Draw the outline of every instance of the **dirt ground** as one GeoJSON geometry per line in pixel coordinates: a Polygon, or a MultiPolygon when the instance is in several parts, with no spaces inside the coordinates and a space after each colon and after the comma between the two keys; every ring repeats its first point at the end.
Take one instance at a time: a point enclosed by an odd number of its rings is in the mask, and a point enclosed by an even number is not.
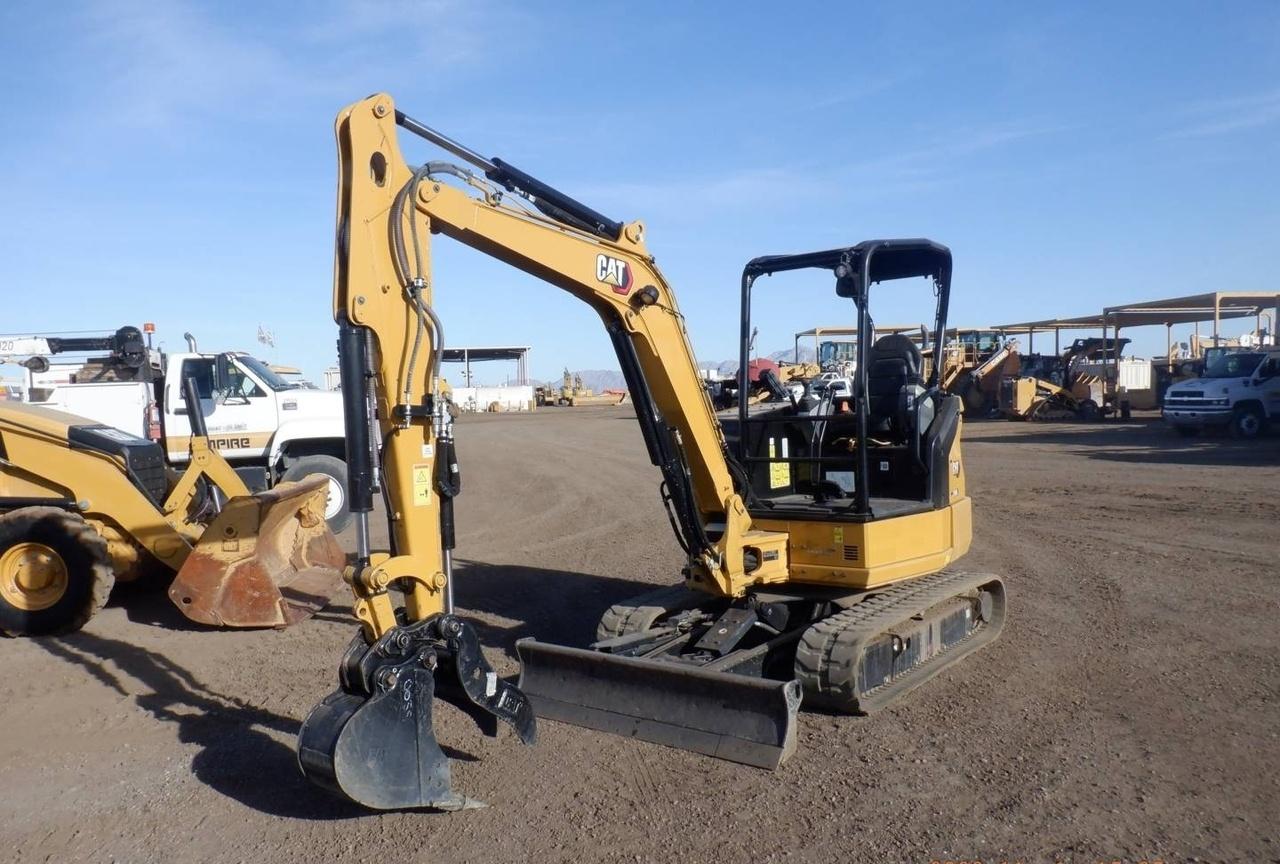
{"type": "MultiPolygon", "coordinates": [[[[775,774],[546,721],[536,747],[524,749],[508,731],[487,740],[453,709],[442,709],[437,732],[453,749],[455,786],[491,806],[458,814],[366,813],[311,788],[297,773],[292,740],[309,707],[334,686],[337,656],[354,631],[341,600],[304,625],[280,632],[211,632],[188,627],[161,595],[120,596],[81,633],[60,639],[4,641],[0,705],[0,861],[434,861],[438,862],[757,861],[1273,861],[1280,860],[1280,594],[1277,563],[1280,516],[1280,437],[1254,444],[1173,437],[1156,421],[1088,426],[986,422],[967,426],[965,451],[976,512],[975,545],[961,565],[1006,576],[1012,616],[1001,640],[872,719],[802,714],[799,752],[775,774]]],[[[681,563],[634,420],[627,409],[547,409],[534,415],[466,417],[459,428],[465,488],[459,501],[458,600],[479,626],[491,659],[504,673],[516,671],[511,644],[520,635],[584,645],[602,609],[653,584],[674,583],[681,563]]]]}

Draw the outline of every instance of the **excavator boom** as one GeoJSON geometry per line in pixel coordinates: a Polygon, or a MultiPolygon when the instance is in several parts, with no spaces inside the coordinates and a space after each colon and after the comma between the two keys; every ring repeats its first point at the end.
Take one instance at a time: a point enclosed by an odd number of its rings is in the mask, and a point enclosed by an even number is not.
{"type": "Polygon", "coordinates": [[[343,109],[335,123],[340,160],[333,315],[339,324],[351,509],[357,526],[356,562],[349,575],[361,628],[342,661],[339,689],[314,710],[300,733],[300,764],[309,778],[371,807],[465,807],[448,782],[448,766],[430,728],[430,694],[457,680],[463,708],[508,722],[527,744],[535,738],[532,710],[557,719],[767,767],[777,766],[793,750],[800,691],[819,693],[836,710],[872,710],[995,636],[1003,619],[1003,588],[998,578],[942,570],[967,549],[971,530],[959,451],[959,403],[920,376],[920,349],[902,335],[873,341],[868,288],[879,281],[920,277],[933,280],[939,334],[944,332],[951,263],[950,250],[926,240],[885,240],[803,255],[756,258],[743,274],[741,391],[745,394],[751,284],[762,274],[808,268],[827,269],[858,313],[859,362],[852,408],[790,400],[748,408],[744,398],[733,433],[728,435],[705,390],[674,293],[647,250],[643,223],[615,221],[498,158],[485,158],[396,109],[389,95],[377,94],[343,109]],[[445,329],[433,309],[430,237],[444,235],[564,290],[596,311],[612,341],[678,542],[686,554],[685,583],[606,611],[591,650],[520,640],[520,686],[500,680],[480,655],[472,627],[452,609],[453,498],[458,491],[451,418],[437,382],[445,329]],[[398,127],[428,141],[472,166],[433,160],[412,168],[399,150],[398,127]],[[374,479],[381,476],[386,497],[392,550],[376,553],[368,543],[374,479]],[[391,603],[391,588],[404,594],[402,610],[391,603]],[[411,771],[401,764],[407,752],[419,755],[411,771]]]}

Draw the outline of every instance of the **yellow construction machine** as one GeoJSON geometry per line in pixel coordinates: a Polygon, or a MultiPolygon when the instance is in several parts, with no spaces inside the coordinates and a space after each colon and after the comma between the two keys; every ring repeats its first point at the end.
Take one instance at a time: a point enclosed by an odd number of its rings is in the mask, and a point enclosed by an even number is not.
{"type": "MultiPolygon", "coordinates": [[[[616,222],[497,158],[487,159],[397,110],[390,97],[380,93],[343,109],[336,122],[339,158],[334,305],[344,386],[351,507],[357,527],[357,560],[348,574],[361,627],[340,662],[339,687],[311,711],[299,734],[299,763],[308,778],[367,807],[460,809],[473,803],[450,787],[449,765],[431,727],[433,695],[444,695],[485,718],[503,719],[531,744],[537,715],[774,768],[793,751],[800,700],[841,713],[874,711],[998,636],[1006,613],[1002,579],[949,568],[971,545],[971,512],[960,449],[960,404],[922,376],[921,349],[902,335],[860,339],[853,410],[836,413],[830,399],[790,399],[750,406],[743,399],[732,416],[717,417],[701,381],[676,298],[646,247],[643,224],[616,222]],[[563,289],[595,309],[616,348],[649,457],[662,473],[661,496],[686,557],[681,582],[605,610],[591,649],[520,640],[521,678],[518,687],[498,677],[485,662],[473,627],[453,612],[452,593],[453,497],[458,490],[451,424],[431,386],[440,361],[444,331],[432,307],[431,235],[444,235],[563,289]],[[392,550],[376,553],[368,543],[373,479],[380,471],[387,500],[392,550]],[[398,142],[398,128],[430,142],[463,162],[406,163],[398,142]]],[[[739,387],[746,393],[752,287],[760,276],[801,269],[826,270],[865,335],[874,333],[869,304],[875,283],[924,276],[937,296],[935,333],[944,333],[951,278],[951,252],[929,240],[882,240],[809,254],[756,258],[743,271],[739,387]]]]}
{"type": "Polygon", "coordinates": [[[193,423],[192,461],[180,476],[167,469],[161,445],[68,413],[14,402],[0,402],[0,630],[8,635],[45,635],[78,630],[103,606],[114,584],[175,572],[168,593],[184,615],[202,624],[232,627],[281,627],[298,621],[322,607],[340,586],[345,557],[323,519],[328,480],[318,474],[253,496],[233,469],[208,445],[193,381],[189,381],[187,403],[193,423]]]}
{"type": "Polygon", "coordinates": [[[946,349],[947,362],[944,367],[941,382],[942,389],[961,397],[965,412],[971,416],[982,417],[991,413],[998,405],[1001,381],[1005,378],[1018,375],[1020,367],[1019,343],[1017,339],[1007,339],[986,356],[972,359],[968,351],[969,346],[959,343],[946,349]]]}
{"type": "Polygon", "coordinates": [[[1078,338],[1058,357],[1030,358],[1030,375],[1022,368],[999,379],[998,404],[999,412],[1009,420],[1068,420],[1095,421],[1112,411],[1115,394],[1115,383],[1105,365],[1101,373],[1089,372],[1086,366],[1116,360],[1117,350],[1122,352],[1129,339],[1078,338]]]}
{"type": "Polygon", "coordinates": [[[581,374],[572,373],[566,368],[563,373],[561,386],[555,394],[555,404],[562,406],[579,407],[597,405],[619,405],[623,394],[606,392],[596,395],[593,390],[584,386],[581,374]]]}

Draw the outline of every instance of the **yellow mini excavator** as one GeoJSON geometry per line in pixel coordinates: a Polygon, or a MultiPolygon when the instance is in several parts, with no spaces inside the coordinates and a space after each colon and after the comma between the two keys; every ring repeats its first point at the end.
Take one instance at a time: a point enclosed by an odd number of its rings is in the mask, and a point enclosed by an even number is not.
{"type": "Polygon", "coordinates": [[[299,733],[299,762],[308,778],[368,807],[458,809],[473,803],[450,787],[448,763],[431,728],[432,698],[439,693],[484,717],[504,720],[531,744],[537,715],[766,767],[776,767],[793,749],[800,701],[845,713],[874,711],[996,637],[1006,615],[1003,584],[997,576],[948,569],[971,545],[971,512],[960,449],[960,400],[939,390],[936,373],[923,377],[921,349],[901,334],[872,341],[871,295],[876,284],[923,276],[937,293],[935,334],[945,333],[952,264],[949,250],[929,240],[879,240],[810,254],[761,257],[748,263],[742,276],[740,392],[747,392],[752,287],[760,276],[803,269],[825,270],[857,318],[859,354],[852,403],[790,394],[718,418],[701,381],[674,294],[647,251],[641,222],[616,222],[499,159],[487,159],[397,110],[389,95],[378,94],[345,108],[336,123],[339,158],[334,306],[345,400],[351,508],[357,520],[357,562],[348,572],[361,629],[340,661],[339,688],[313,709],[299,733]],[[662,474],[661,495],[686,558],[682,582],[605,610],[590,649],[520,640],[520,686],[499,679],[484,660],[473,628],[452,610],[452,499],[458,490],[450,420],[433,388],[443,343],[442,325],[433,310],[429,236],[442,234],[561,288],[594,308],[612,339],[650,458],[662,474]],[[368,525],[375,475],[381,470],[393,544],[389,554],[370,549],[368,525]],[[467,164],[433,160],[412,168],[399,151],[397,127],[424,139],[467,164]],[[393,604],[389,588],[404,592],[403,609],[393,604]]]}
{"type": "Polygon", "coordinates": [[[193,380],[187,380],[185,396],[194,432],[191,463],[180,476],[167,469],[161,445],[69,413],[13,402],[0,402],[0,632],[13,636],[57,634],[79,629],[103,606],[114,584],[175,571],[168,594],[186,617],[205,625],[233,627],[282,627],[306,617],[324,605],[340,586],[345,556],[323,519],[328,480],[318,475],[252,495],[238,475],[208,443],[193,380]]]}

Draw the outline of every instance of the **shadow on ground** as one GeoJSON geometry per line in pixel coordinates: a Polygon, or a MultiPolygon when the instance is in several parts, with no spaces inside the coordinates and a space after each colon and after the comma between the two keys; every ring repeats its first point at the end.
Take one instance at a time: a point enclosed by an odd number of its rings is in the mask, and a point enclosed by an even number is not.
{"type": "MultiPolygon", "coordinates": [[[[614,603],[650,591],[659,586],[646,582],[574,572],[455,559],[455,602],[459,614],[474,625],[485,647],[503,651],[513,656],[515,640],[528,636],[555,643],[582,646],[594,641],[597,622],[606,609],[614,603]],[[476,619],[470,613],[488,614],[518,622],[510,626],[499,626],[476,619]]],[[[354,634],[357,621],[351,616],[349,599],[340,593],[331,603],[312,617],[313,621],[351,626],[354,634]]],[[[144,604],[136,619],[167,618],[167,613],[158,613],[144,604]]],[[[396,604],[400,605],[399,595],[393,594],[396,604]]]]}
{"type": "MultiPolygon", "coordinates": [[[[140,646],[82,631],[68,636],[35,642],[52,655],[80,668],[103,685],[127,697],[158,720],[175,725],[179,741],[199,746],[191,770],[202,783],[254,810],[278,817],[323,821],[369,816],[369,811],[332,796],[309,783],[299,772],[294,744],[301,723],[214,690],[168,657],[140,646]]],[[[586,645],[594,640],[596,623],[603,612],[615,602],[654,589],[651,583],[571,572],[459,560],[456,567],[458,611],[474,625],[486,649],[514,654],[514,642],[525,635],[560,644],[586,645]],[[520,623],[503,627],[477,619],[468,612],[486,613],[520,623]]],[[[183,617],[163,591],[127,589],[112,601],[121,604],[132,622],[175,630],[204,630],[183,617]]],[[[322,622],[356,625],[341,597],[313,617],[322,622]]],[[[474,761],[474,755],[445,746],[449,759],[474,761]]]]}
{"type": "Polygon", "coordinates": [[[61,638],[35,641],[52,655],[81,668],[105,686],[134,699],[137,705],[159,720],[176,725],[180,741],[201,747],[191,766],[197,778],[219,792],[255,810],[274,816],[324,821],[368,815],[368,811],[334,797],[307,782],[300,773],[292,743],[300,725],[298,721],[266,711],[210,689],[188,671],[160,654],[117,640],[82,632],[61,638]],[[151,691],[136,695],[124,686],[120,677],[106,666],[107,661],[151,691]],[[290,743],[283,743],[267,734],[267,730],[288,736],[290,743]]]}
{"type": "Polygon", "coordinates": [[[987,423],[970,425],[963,436],[963,444],[1048,445],[1078,448],[1074,452],[1095,459],[1135,464],[1157,464],[1222,466],[1280,465],[1280,436],[1271,434],[1255,441],[1242,441],[1214,431],[1191,439],[1180,437],[1160,421],[1127,423],[1108,422],[1092,424],[1018,424],[1018,428],[997,431],[987,423]]]}
{"type": "Polygon", "coordinates": [[[541,641],[581,647],[595,640],[596,625],[600,617],[612,604],[660,587],[647,582],[581,573],[460,560],[455,562],[455,602],[464,615],[468,609],[520,622],[512,627],[499,627],[471,618],[484,645],[514,655],[515,640],[529,635],[541,641]]]}
{"type": "Polygon", "coordinates": [[[111,596],[111,604],[121,606],[128,620],[136,624],[158,627],[168,630],[183,631],[207,631],[212,628],[191,621],[182,614],[169,598],[164,587],[150,586],[136,586],[125,583],[116,585],[111,596]]]}

